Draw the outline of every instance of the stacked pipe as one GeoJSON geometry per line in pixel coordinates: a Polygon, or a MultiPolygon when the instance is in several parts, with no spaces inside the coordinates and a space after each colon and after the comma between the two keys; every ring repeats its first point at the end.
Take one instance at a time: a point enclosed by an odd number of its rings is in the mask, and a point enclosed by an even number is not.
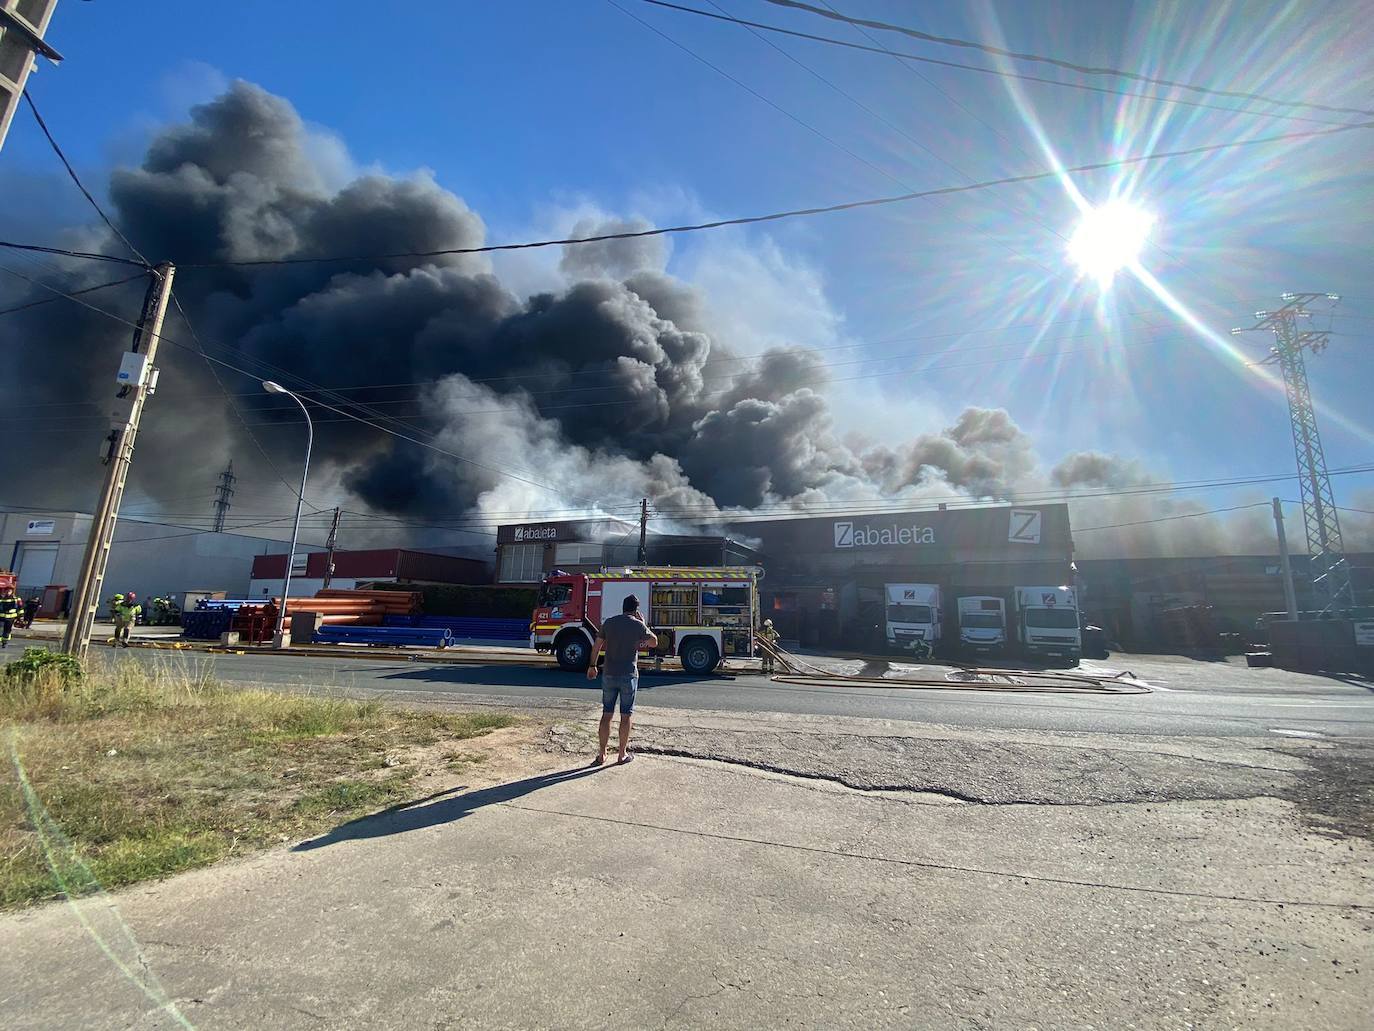
{"type": "Polygon", "coordinates": [[[385,615],[398,616],[418,615],[421,611],[423,595],[419,592],[378,590],[361,590],[326,588],[317,592],[315,601],[337,601],[370,602],[376,604],[385,615]]]}
{"type": "MultiPolygon", "coordinates": [[[[286,601],[283,628],[289,630],[292,626],[292,612],[309,612],[320,613],[322,625],[351,625],[374,626],[381,625],[386,611],[384,607],[368,598],[316,598],[291,598],[286,601]]],[[[267,607],[271,619],[275,620],[281,605],[280,599],[274,599],[267,607]]]]}

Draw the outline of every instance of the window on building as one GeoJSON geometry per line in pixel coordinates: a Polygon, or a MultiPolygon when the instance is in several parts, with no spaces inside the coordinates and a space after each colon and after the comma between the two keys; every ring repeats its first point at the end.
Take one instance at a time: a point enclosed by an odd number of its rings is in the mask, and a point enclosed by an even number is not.
{"type": "Polygon", "coordinates": [[[583,565],[601,565],[603,558],[603,546],[598,544],[575,542],[557,544],[555,550],[555,564],[560,567],[583,565]]]}
{"type": "Polygon", "coordinates": [[[606,544],[604,551],[604,564],[609,567],[626,566],[635,565],[638,561],[638,544],[606,544]]]}
{"type": "Polygon", "coordinates": [[[498,581],[506,583],[525,583],[541,581],[543,574],[543,544],[507,544],[502,549],[498,581]]]}

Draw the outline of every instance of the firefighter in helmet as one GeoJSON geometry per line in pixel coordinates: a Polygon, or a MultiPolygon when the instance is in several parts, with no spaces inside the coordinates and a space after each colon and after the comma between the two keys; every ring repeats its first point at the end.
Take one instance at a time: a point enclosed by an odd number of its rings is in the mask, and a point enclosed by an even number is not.
{"type": "Polygon", "coordinates": [[[0,648],[7,648],[14,623],[20,618],[21,612],[20,603],[12,586],[6,584],[0,591],[0,648]]]}
{"type": "Polygon", "coordinates": [[[776,648],[780,635],[775,629],[773,621],[769,618],[764,620],[758,636],[765,646],[760,649],[762,653],[762,672],[767,673],[774,672],[774,655],[772,649],[776,648]]]}
{"type": "Polygon", "coordinates": [[[115,629],[114,637],[116,646],[129,647],[129,640],[132,628],[137,621],[142,610],[137,601],[137,596],[135,592],[129,592],[123,596],[117,595],[113,601],[115,629]]]}

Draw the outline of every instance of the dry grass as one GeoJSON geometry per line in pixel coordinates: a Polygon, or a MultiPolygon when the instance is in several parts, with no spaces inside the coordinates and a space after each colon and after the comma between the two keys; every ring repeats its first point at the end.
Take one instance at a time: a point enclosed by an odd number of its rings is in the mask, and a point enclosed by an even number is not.
{"type": "MultiPolygon", "coordinates": [[[[152,670],[128,661],[67,684],[55,673],[18,683],[0,679],[0,718],[9,770],[0,787],[0,905],[9,906],[163,876],[321,831],[353,816],[413,797],[411,782],[416,770],[409,754],[437,744],[474,738],[515,722],[509,715],[412,711],[330,695],[317,696],[225,688],[194,665],[183,663],[152,670]]],[[[455,765],[473,759],[454,749],[455,765]]]]}

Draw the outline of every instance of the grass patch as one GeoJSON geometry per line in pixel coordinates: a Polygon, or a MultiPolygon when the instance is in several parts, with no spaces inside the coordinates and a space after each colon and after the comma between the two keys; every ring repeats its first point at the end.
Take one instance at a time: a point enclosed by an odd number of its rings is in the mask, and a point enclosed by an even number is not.
{"type": "Polygon", "coordinates": [[[22,675],[0,676],[0,743],[6,751],[6,775],[0,779],[0,906],[12,906],[157,878],[325,830],[344,820],[412,798],[416,764],[405,760],[410,749],[444,742],[468,740],[515,723],[514,717],[490,713],[448,713],[392,708],[373,701],[225,688],[191,663],[174,663],[152,670],[132,662],[72,674],[64,667],[29,660],[22,675]]]}

